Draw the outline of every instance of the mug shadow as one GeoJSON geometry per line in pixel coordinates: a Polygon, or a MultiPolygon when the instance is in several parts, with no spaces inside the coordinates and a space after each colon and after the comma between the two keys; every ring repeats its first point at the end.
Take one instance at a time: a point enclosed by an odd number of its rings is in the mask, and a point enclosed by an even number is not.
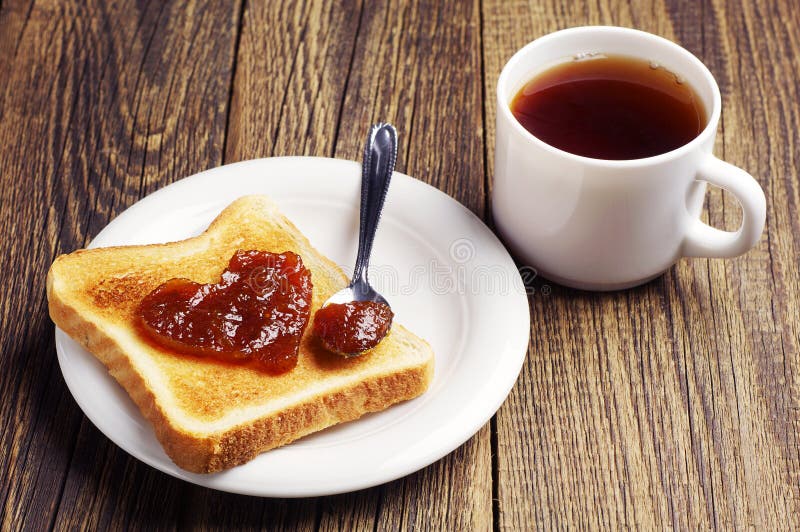
{"type": "Polygon", "coordinates": [[[639,285],[633,287],[603,291],[599,290],[592,290],[569,287],[538,273],[535,269],[523,264],[514,257],[515,264],[520,272],[525,290],[531,300],[535,300],[537,296],[561,298],[573,300],[598,301],[604,301],[618,298],[622,296],[631,297],[641,296],[655,292],[663,296],[669,283],[673,283],[676,270],[675,264],[661,274],[639,285]],[[526,270],[534,273],[526,275],[526,270]]]}

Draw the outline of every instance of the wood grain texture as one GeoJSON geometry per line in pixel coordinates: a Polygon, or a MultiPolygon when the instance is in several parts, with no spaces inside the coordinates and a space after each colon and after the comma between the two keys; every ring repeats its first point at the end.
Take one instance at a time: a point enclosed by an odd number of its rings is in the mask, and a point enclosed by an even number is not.
{"type": "MultiPolygon", "coordinates": [[[[582,528],[799,529],[800,523],[800,188],[797,175],[800,150],[800,11],[788,0],[621,1],[426,0],[338,1],[152,1],[0,0],[0,227],[4,228],[0,272],[0,529],[96,529],[457,530],[582,528]],[[274,155],[314,155],[359,160],[366,126],[381,119],[395,123],[401,136],[400,170],[441,188],[490,223],[496,76],[515,50],[544,33],[585,23],[633,26],[675,40],[703,59],[718,79],[723,94],[723,114],[715,152],[754,173],[768,197],[767,233],[754,251],[733,260],[684,260],[658,280],[633,290],[609,294],[578,293],[537,278],[533,286],[531,344],[521,378],[493,422],[448,457],[406,478],[352,494],[301,500],[262,499],[215,492],[173,479],[127,456],[87,421],[66,389],[57,364],[44,293],[44,276],[54,256],[85,245],[111,218],[143,196],[177,179],[226,162],[274,155]]],[[[735,228],[741,217],[733,197],[712,189],[702,216],[717,227],[735,228]]]]}
{"type": "MultiPolygon", "coordinates": [[[[128,3],[40,2],[30,5],[3,3],[0,18],[17,36],[16,44],[7,40],[6,26],[1,29],[3,50],[0,77],[4,80],[0,114],[1,219],[7,236],[2,257],[2,358],[0,362],[0,393],[2,397],[3,450],[0,465],[1,528],[7,530],[24,523],[32,529],[87,527],[100,528],[130,522],[141,509],[147,519],[171,519],[159,506],[177,498],[184,486],[140,464],[100,435],[81,414],[65,387],[56,363],[51,322],[47,315],[44,290],[47,267],[56,254],[84,246],[111,218],[145,194],[178,178],[221,163],[239,4],[128,3]]],[[[173,503],[172,515],[181,508],[173,503]]]]}
{"type": "MultiPolygon", "coordinates": [[[[533,296],[531,350],[516,389],[497,416],[499,524],[502,529],[570,527],[791,529],[799,527],[797,370],[800,369],[800,343],[797,334],[797,15],[775,3],[761,7],[748,2],[653,3],[641,10],[625,2],[599,2],[595,8],[555,3],[484,2],[485,91],[489,145],[493,144],[493,89],[504,61],[519,47],[548,31],[586,24],[629,25],[676,40],[701,58],[718,78],[723,93],[723,120],[716,151],[727,160],[750,170],[768,193],[769,212],[766,235],[754,251],[734,260],[684,260],[661,278],[640,288],[617,294],[589,294],[539,283],[539,292],[533,296]]],[[[736,200],[718,190],[710,192],[705,220],[719,227],[734,229],[741,218],[736,200]]]]}
{"type": "MultiPolygon", "coordinates": [[[[313,1],[293,3],[250,3],[245,10],[236,71],[226,154],[230,161],[263,156],[310,155],[360,160],[368,124],[382,120],[396,124],[402,145],[397,168],[444,189],[480,214],[484,206],[482,117],[479,113],[453,117],[439,111],[447,106],[481,108],[482,86],[474,81],[480,74],[479,3],[442,3],[341,2],[313,1]],[[463,84],[466,88],[453,95],[447,83],[463,84]]],[[[271,513],[276,505],[298,520],[291,525],[329,530],[350,529],[444,527],[458,524],[461,528],[486,529],[492,526],[490,433],[488,426],[455,453],[423,471],[377,489],[322,499],[311,513],[306,510],[307,501],[263,501],[263,512],[271,513]]],[[[203,500],[186,503],[203,507],[211,494],[203,493],[203,500]]],[[[199,516],[194,526],[206,527],[208,516],[199,516]]]]}

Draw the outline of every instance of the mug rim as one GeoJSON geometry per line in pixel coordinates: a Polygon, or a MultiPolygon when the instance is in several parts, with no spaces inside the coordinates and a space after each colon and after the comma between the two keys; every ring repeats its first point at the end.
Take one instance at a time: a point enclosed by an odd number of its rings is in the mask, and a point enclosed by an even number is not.
{"type": "MultiPolygon", "coordinates": [[[[546,34],[530,42],[518,50],[506,63],[501,71],[496,88],[497,99],[499,110],[511,123],[511,127],[524,137],[553,154],[585,164],[611,168],[626,168],[667,162],[683,156],[706,142],[716,131],[721,111],[721,95],[716,79],[704,63],[692,53],[673,41],[645,31],[625,27],[596,25],[567,28],[546,34]],[[593,31],[624,34],[630,38],[646,39],[679,52],[704,76],[712,89],[712,108],[703,130],[690,141],[679,147],[663,153],[645,158],[616,160],[593,158],[579,155],[563,150],[543,141],[524,128],[511,112],[510,105],[500,94],[506,91],[500,91],[508,84],[509,70],[533,49],[544,42],[571,34],[593,31]]],[[[633,57],[639,57],[634,52],[633,57]]]]}

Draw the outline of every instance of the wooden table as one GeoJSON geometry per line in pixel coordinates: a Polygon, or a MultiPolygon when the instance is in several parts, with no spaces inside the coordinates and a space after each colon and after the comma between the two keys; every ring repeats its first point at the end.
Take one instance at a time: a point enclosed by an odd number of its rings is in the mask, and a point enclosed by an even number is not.
{"type": "MultiPolygon", "coordinates": [[[[0,11],[0,221],[3,231],[0,384],[0,528],[67,529],[224,527],[302,529],[518,529],[564,527],[795,528],[800,527],[800,191],[797,169],[800,164],[800,13],[793,1],[545,1],[358,2],[222,0],[215,2],[1,0],[0,11]],[[493,160],[495,83],[503,63],[518,47],[547,32],[584,23],[632,26],[674,39],[700,57],[717,77],[723,94],[723,115],[716,148],[721,157],[754,173],[768,197],[767,232],[754,250],[734,260],[684,260],[660,278],[638,289],[608,294],[582,293],[539,280],[532,298],[531,346],[518,384],[492,421],[451,455],[409,477],[357,493],[317,499],[273,500],[219,493],[178,481],[131,458],[93,427],[70,396],[58,368],[44,289],[46,272],[55,255],[82,247],[113,217],[145,195],[177,179],[222,164],[255,157],[300,154],[359,159],[365,126],[380,119],[394,122],[401,135],[400,170],[440,188],[489,221],[493,160]]],[[[703,218],[718,226],[735,228],[741,216],[732,196],[713,190],[703,218]]]]}

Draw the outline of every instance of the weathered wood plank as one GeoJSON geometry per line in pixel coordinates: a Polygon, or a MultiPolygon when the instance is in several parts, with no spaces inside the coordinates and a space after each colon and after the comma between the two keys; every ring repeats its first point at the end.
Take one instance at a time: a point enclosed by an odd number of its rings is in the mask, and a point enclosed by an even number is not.
{"type": "Polygon", "coordinates": [[[41,1],[30,7],[4,4],[0,13],[0,44],[4,52],[0,74],[3,79],[0,130],[1,222],[8,236],[2,257],[2,358],[0,362],[3,445],[0,467],[3,530],[23,524],[32,529],[45,529],[53,523],[62,528],[123,524],[135,518],[135,508],[149,508],[150,519],[170,514],[157,509],[177,496],[181,482],[171,481],[172,490],[160,491],[164,476],[129,457],[91,427],[67,392],[56,363],[52,324],[47,316],[44,292],[45,273],[55,254],[81,247],[116,214],[147,193],[175,179],[221,163],[238,4],[170,3],[98,3],[41,1]]]}
{"type": "Polygon", "coordinates": [[[311,0],[302,2],[255,2],[247,5],[244,16],[233,94],[226,155],[228,161],[280,155],[313,155],[330,156],[333,152],[342,99],[355,43],[361,11],[359,2],[329,2],[311,0]]]}
{"type": "MultiPolygon", "coordinates": [[[[10,1],[0,2],[0,26],[3,30],[0,34],[0,72],[8,74],[10,70],[9,65],[16,59],[22,34],[26,29],[34,2],[30,0],[20,0],[10,1]]],[[[6,85],[0,96],[0,103],[5,97],[5,93],[9,91],[11,85],[6,85]]],[[[0,117],[2,117],[2,105],[0,105],[0,117]]]]}
{"type": "MultiPolygon", "coordinates": [[[[714,2],[706,9],[714,14],[715,23],[706,26],[720,29],[713,49],[727,57],[718,75],[727,81],[723,95],[723,158],[751,171],[764,187],[767,197],[767,233],[756,249],[736,261],[710,261],[710,282],[721,289],[713,292],[712,310],[720,319],[717,329],[719,362],[730,368],[729,382],[725,388],[735,407],[730,439],[738,437],[742,463],[733,468],[728,454],[721,481],[740,490],[748,504],[728,501],[727,520],[719,523],[760,528],[800,528],[800,451],[798,431],[800,424],[800,275],[800,226],[797,166],[800,149],[800,111],[797,106],[800,89],[797,79],[800,13],[781,2],[714,2]]],[[[734,228],[740,218],[738,204],[728,195],[711,210],[713,223],[734,228]]]]}
{"type": "MultiPolygon", "coordinates": [[[[229,161],[267,155],[299,154],[333,156],[359,160],[367,125],[379,120],[391,121],[399,129],[402,147],[397,168],[445,189],[480,214],[483,209],[483,133],[481,113],[446,114],[439,111],[448,107],[481,109],[479,12],[477,3],[411,3],[370,2],[363,5],[309,2],[289,5],[269,4],[248,5],[245,15],[234,88],[227,149],[229,161]],[[448,83],[463,85],[463,89],[454,94],[448,83]]],[[[456,454],[417,474],[377,489],[320,500],[317,514],[307,514],[301,525],[317,524],[323,529],[426,526],[436,522],[444,527],[453,516],[447,509],[459,507],[458,517],[466,527],[491,527],[491,462],[488,427],[456,454]]],[[[265,506],[288,505],[289,514],[302,515],[308,502],[276,501],[265,506]]]]}
{"type": "Polygon", "coordinates": [[[422,0],[396,4],[389,2],[369,6],[362,24],[344,104],[335,155],[358,160],[363,149],[364,125],[381,120],[394,122],[400,133],[401,151],[398,168],[449,193],[479,215],[483,214],[485,196],[484,192],[483,137],[481,70],[480,12],[478,2],[430,2],[422,0]]]}
{"type": "MultiPolygon", "coordinates": [[[[381,120],[393,122],[399,130],[401,146],[398,169],[444,190],[481,216],[484,209],[484,167],[483,122],[481,114],[482,88],[480,84],[480,10],[477,2],[420,2],[397,3],[387,2],[366,4],[345,96],[335,153],[337,157],[360,159],[365,125],[381,120]]],[[[381,488],[374,513],[376,526],[381,529],[487,529],[492,526],[490,429],[486,427],[451,455],[420,472],[381,488]]],[[[322,524],[337,530],[337,522],[324,514],[322,524]]],[[[349,496],[343,498],[344,509],[358,499],[349,496]]]]}
{"type": "MultiPolygon", "coordinates": [[[[355,42],[361,7],[358,3],[337,3],[312,0],[300,2],[248,2],[244,8],[234,77],[226,143],[226,162],[277,155],[317,155],[330,156],[333,150],[334,135],[341,111],[341,102],[355,42]]],[[[292,500],[244,498],[193,487],[182,493],[180,506],[194,510],[181,513],[180,528],[222,529],[271,527],[290,530],[315,530],[320,522],[322,502],[314,499],[292,500]]]]}
{"type": "MultiPolygon", "coordinates": [[[[720,81],[724,97],[723,125],[717,145],[717,154],[754,172],[771,197],[767,235],[755,250],[739,259],[683,261],[659,280],[631,291],[605,295],[577,292],[553,286],[551,294],[536,293],[533,298],[532,345],[523,374],[511,397],[498,415],[499,523],[502,528],[548,527],[567,524],[597,527],[781,527],[797,520],[797,368],[800,363],[797,336],[797,191],[793,165],[797,150],[797,83],[782,83],[776,92],[766,80],[789,78],[796,69],[796,33],[791,33],[791,14],[748,5],[653,3],[643,9],[608,1],[586,10],[569,3],[540,4],[484,2],[485,82],[489,146],[493,145],[494,85],[504,61],[528,40],[563,27],[599,23],[632,26],[676,39],[706,62],[720,81]]],[[[715,225],[734,229],[740,218],[734,198],[712,190],[705,216],[715,225]]]]}

